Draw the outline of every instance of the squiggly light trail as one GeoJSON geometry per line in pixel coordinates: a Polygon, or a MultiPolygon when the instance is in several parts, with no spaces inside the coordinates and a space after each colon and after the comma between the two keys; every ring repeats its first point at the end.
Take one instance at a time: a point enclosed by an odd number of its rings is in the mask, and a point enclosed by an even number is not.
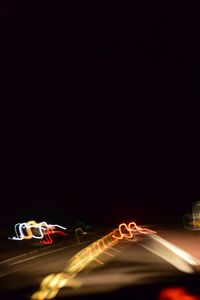
{"type": "Polygon", "coordinates": [[[73,281],[77,274],[85,268],[88,264],[94,260],[99,263],[103,265],[105,263],[97,258],[100,254],[104,253],[110,256],[114,256],[105,250],[112,249],[118,251],[112,247],[114,244],[118,243],[118,241],[124,237],[124,235],[121,230],[121,227],[125,224],[129,231],[131,236],[129,238],[133,237],[132,232],[137,232],[145,234],[152,233],[156,232],[145,228],[138,227],[135,222],[128,223],[128,226],[124,223],[120,224],[118,229],[115,230],[110,233],[102,238],[94,242],[90,245],[79,252],[73,257],[69,261],[64,271],[57,274],[51,274],[44,278],[40,286],[40,290],[33,294],[31,298],[32,300],[36,300],[53,299],[57,294],[62,287],[72,285],[73,281]],[[114,235],[120,232],[122,237],[119,238],[114,235]],[[134,224],[135,229],[130,228],[134,224]]]}
{"type": "Polygon", "coordinates": [[[137,226],[138,225],[134,222],[130,222],[128,225],[128,227],[126,223],[120,223],[118,231],[119,229],[120,236],[114,236],[113,234],[113,238],[121,240],[120,239],[126,238],[130,239],[134,237],[134,233],[148,234],[151,233],[155,234],[158,232],[149,229],[137,226]],[[123,228],[129,233],[127,234],[122,232],[122,228],[123,228]],[[135,228],[130,228],[133,227],[135,228]]]}
{"type": "Polygon", "coordinates": [[[30,239],[33,238],[38,239],[42,239],[45,237],[46,240],[42,241],[41,244],[51,244],[52,242],[52,240],[50,236],[51,233],[57,233],[65,235],[67,234],[60,232],[62,231],[54,231],[54,228],[58,227],[59,228],[65,230],[66,230],[66,228],[57,224],[48,224],[44,221],[39,223],[37,223],[34,221],[27,221],[29,222],[19,223],[15,224],[14,229],[15,229],[16,237],[9,238],[7,239],[16,240],[30,239]],[[34,228],[38,229],[39,233],[39,235],[34,235],[32,231],[32,228],[34,228]],[[26,230],[27,235],[24,234],[24,230],[26,230]],[[19,231],[19,235],[18,233],[19,231]]]}
{"type": "Polygon", "coordinates": [[[87,232],[83,231],[84,230],[80,227],[75,229],[75,234],[78,245],[80,242],[78,235],[79,230],[82,234],[83,235],[87,234],[87,232]]]}

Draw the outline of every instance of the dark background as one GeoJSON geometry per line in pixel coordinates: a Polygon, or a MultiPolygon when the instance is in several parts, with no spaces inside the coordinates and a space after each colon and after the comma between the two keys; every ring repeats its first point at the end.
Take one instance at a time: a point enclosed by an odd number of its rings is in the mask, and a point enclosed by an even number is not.
{"type": "Polygon", "coordinates": [[[200,199],[200,177],[199,142],[200,112],[199,107],[200,85],[199,33],[200,13],[198,1],[178,2],[169,2],[135,1],[131,4],[127,2],[87,1],[39,2],[31,5],[24,2],[9,2],[0,5],[1,16],[1,91],[2,99],[0,119],[1,135],[0,176],[1,224],[11,225],[19,221],[26,221],[30,219],[47,220],[67,225],[82,220],[92,224],[116,226],[121,221],[135,220],[140,224],[155,223],[181,223],[183,214],[191,212],[192,203],[200,199]]]}

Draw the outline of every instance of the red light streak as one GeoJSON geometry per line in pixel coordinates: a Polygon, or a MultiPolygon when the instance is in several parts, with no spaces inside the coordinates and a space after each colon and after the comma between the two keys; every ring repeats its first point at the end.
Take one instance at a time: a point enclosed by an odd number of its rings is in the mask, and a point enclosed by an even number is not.
{"type": "Polygon", "coordinates": [[[52,244],[53,242],[51,237],[50,234],[57,234],[62,236],[66,236],[69,234],[59,231],[53,229],[55,228],[47,228],[45,232],[44,230],[44,237],[42,241],[39,242],[43,245],[52,244]]]}
{"type": "Polygon", "coordinates": [[[120,234],[121,235],[117,236],[113,235],[113,238],[117,239],[121,239],[126,238],[130,239],[134,237],[134,233],[149,234],[149,233],[156,234],[156,231],[151,230],[147,228],[143,228],[138,226],[135,222],[131,222],[127,225],[126,223],[121,223],[119,226],[118,230],[120,234]],[[125,233],[121,230],[124,228],[126,232],[127,233],[125,233]],[[133,227],[135,228],[132,228],[133,227]]]}
{"type": "Polygon", "coordinates": [[[61,231],[54,231],[51,233],[56,234],[63,236],[68,236],[68,234],[61,231]]]}
{"type": "Polygon", "coordinates": [[[104,251],[104,253],[112,257],[114,257],[114,255],[106,251],[104,251]]]}
{"type": "Polygon", "coordinates": [[[53,233],[51,228],[47,228],[45,232],[44,233],[44,237],[42,241],[39,242],[43,245],[52,244],[53,242],[51,237],[50,234],[53,233]]]}

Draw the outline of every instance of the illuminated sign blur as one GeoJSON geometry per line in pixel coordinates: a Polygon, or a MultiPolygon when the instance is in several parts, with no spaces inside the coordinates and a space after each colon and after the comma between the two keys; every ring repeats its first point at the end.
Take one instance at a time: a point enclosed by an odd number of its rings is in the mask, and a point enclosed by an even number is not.
{"type": "Polygon", "coordinates": [[[194,203],[192,207],[192,215],[190,214],[184,215],[183,220],[183,226],[185,229],[194,230],[200,230],[200,201],[198,201],[194,203]]]}
{"type": "Polygon", "coordinates": [[[35,239],[41,239],[40,243],[44,245],[48,244],[52,244],[52,241],[51,234],[67,235],[67,234],[59,230],[56,229],[58,228],[64,230],[66,230],[66,228],[57,224],[51,225],[53,224],[47,224],[45,221],[38,223],[34,221],[27,221],[29,222],[19,223],[15,224],[14,228],[16,236],[15,236],[11,238],[10,237],[7,239],[15,240],[19,240],[30,239],[34,238],[35,239]]]}
{"type": "Polygon", "coordinates": [[[195,229],[200,229],[200,201],[198,201],[194,203],[192,207],[193,219],[193,224],[195,229]]]}

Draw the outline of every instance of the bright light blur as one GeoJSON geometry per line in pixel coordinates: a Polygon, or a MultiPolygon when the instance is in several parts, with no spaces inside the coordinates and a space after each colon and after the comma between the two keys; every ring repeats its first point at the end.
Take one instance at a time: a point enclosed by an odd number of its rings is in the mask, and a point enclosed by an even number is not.
{"type": "Polygon", "coordinates": [[[181,287],[172,287],[170,288],[166,288],[161,291],[159,295],[158,300],[200,300],[200,297],[198,296],[193,295],[189,294],[185,288],[181,287]]]}
{"type": "Polygon", "coordinates": [[[153,253],[157,255],[171,264],[179,270],[186,273],[193,273],[194,271],[192,267],[193,266],[198,266],[200,265],[200,261],[192,256],[188,253],[184,251],[157,235],[149,235],[150,239],[149,244],[142,246],[144,247],[153,253]]]}

